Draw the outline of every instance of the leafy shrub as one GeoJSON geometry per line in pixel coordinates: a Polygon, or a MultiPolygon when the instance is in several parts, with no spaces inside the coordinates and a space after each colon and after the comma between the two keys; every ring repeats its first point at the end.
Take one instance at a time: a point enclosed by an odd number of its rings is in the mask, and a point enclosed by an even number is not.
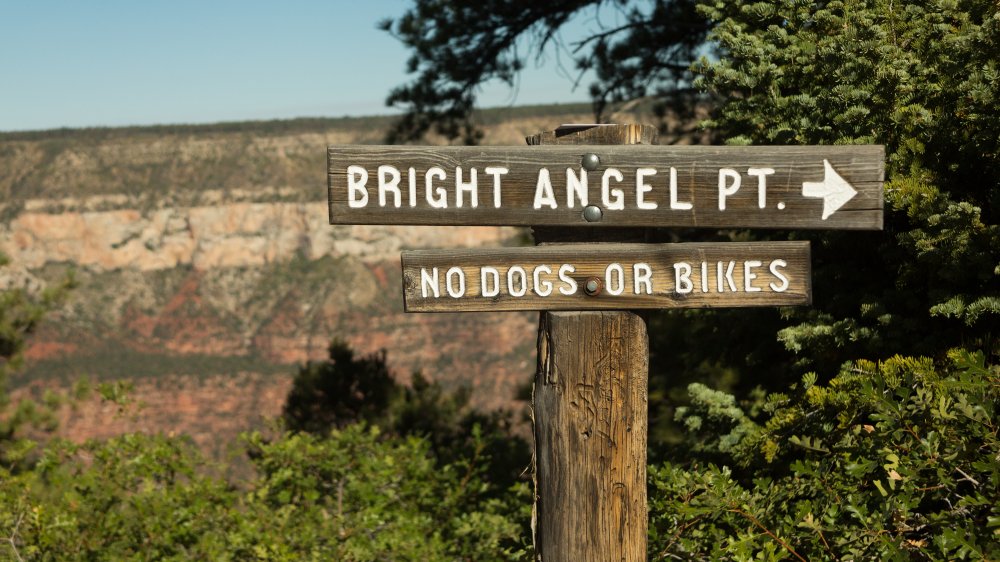
{"type": "Polygon", "coordinates": [[[792,393],[764,395],[745,409],[760,412],[758,420],[735,405],[731,396],[691,389],[702,398],[680,415],[689,426],[710,437],[711,448],[734,467],[660,465],[650,470],[651,553],[662,557],[746,560],[755,559],[934,560],[997,559],[1000,555],[1000,410],[1000,367],[984,365],[984,354],[954,351],[948,368],[938,369],[930,359],[895,357],[877,364],[865,361],[847,364],[827,385],[818,385],[811,374],[792,393]]]}
{"type": "Polygon", "coordinates": [[[0,533],[9,540],[0,544],[0,554],[15,560],[375,560],[393,559],[436,560],[515,560],[528,555],[523,540],[531,498],[525,483],[497,492],[482,476],[489,461],[488,453],[443,464],[430,454],[428,441],[418,437],[397,438],[382,436],[377,428],[355,423],[321,437],[303,433],[285,433],[268,442],[259,433],[246,436],[259,476],[239,487],[213,476],[213,468],[186,439],[136,434],[82,445],[50,444],[35,469],[0,478],[0,533]]]}
{"type": "Polygon", "coordinates": [[[531,503],[525,484],[520,484],[499,498],[482,476],[489,459],[484,455],[450,464],[436,463],[426,440],[417,437],[383,438],[377,429],[359,424],[335,430],[325,437],[306,434],[289,435],[274,443],[266,443],[258,434],[250,437],[261,477],[248,497],[250,512],[261,514],[252,519],[253,529],[244,533],[250,537],[283,537],[278,541],[253,546],[281,559],[371,560],[398,557],[416,560],[514,560],[522,550],[524,508],[531,503]]]}
{"type": "Polygon", "coordinates": [[[192,445],[184,439],[133,434],[80,446],[56,442],[46,449],[39,463],[33,470],[0,480],[0,531],[11,539],[0,550],[14,560],[80,560],[187,559],[192,556],[224,560],[228,549],[227,533],[233,528],[235,512],[231,511],[238,496],[223,482],[204,474],[207,467],[192,445]]]}

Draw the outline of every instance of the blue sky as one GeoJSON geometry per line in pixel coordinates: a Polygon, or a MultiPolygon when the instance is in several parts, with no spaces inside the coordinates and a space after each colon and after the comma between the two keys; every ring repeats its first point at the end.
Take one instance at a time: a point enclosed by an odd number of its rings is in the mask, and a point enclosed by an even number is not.
{"type": "MultiPolygon", "coordinates": [[[[405,63],[408,53],[398,41],[375,27],[379,20],[401,14],[410,4],[409,0],[318,1],[288,0],[280,2],[234,1],[0,0],[0,131],[171,123],[198,123],[255,119],[382,114],[393,112],[383,104],[388,90],[406,80],[405,63]]],[[[500,84],[486,85],[479,98],[481,107],[587,100],[586,81],[574,91],[572,80],[556,67],[556,52],[549,52],[540,65],[531,59],[516,91],[500,84]]],[[[560,57],[566,67],[573,67],[565,49],[560,57]]]]}

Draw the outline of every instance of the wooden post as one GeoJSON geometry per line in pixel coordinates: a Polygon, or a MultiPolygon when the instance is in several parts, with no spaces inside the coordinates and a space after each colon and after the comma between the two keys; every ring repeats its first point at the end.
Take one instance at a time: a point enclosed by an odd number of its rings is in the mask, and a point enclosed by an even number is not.
{"type": "MultiPolygon", "coordinates": [[[[538,341],[538,367],[533,390],[535,502],[532,519],[537,560],[544,561],[635,561],[646,560],[647,530],[646,477],[648,359],[648,338],[644,320],[628,311],[541,313],[538,341]]],[[[528,138],[528,144],[655,144],[656,128],[639,125],[606,125],[566,132],[544,133],[528,138]]],[[[576,229],[535,229],[536,243],[577,240],[604,234],[604,241],[623,241],[613,233],[597,227],[584,229],[583,237],[567,231],[576,229]]]]}

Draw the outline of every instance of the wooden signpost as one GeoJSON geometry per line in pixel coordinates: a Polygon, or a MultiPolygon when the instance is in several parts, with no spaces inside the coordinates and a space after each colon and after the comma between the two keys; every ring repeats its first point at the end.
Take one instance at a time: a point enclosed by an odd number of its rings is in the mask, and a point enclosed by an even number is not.
{"type": "Polygon", "coordinates": [[[626,244],[637,227],[777,228],[802,229],[882,229],[883,146],[761,147],[655,146],[656,128],[639,125],[575,126],[528,138],[529,147],[330,146],[327,153],[331,224],[533,225],[537,247],[478,250],[407,251],[402,253],[404,302],[407,312],[452,312],[498,310],[539,310],[538,359],[532,406],[535,442],[534,542],[539,561],[638,561],[646,558],[646,464],[648,341],[644,320],[626,310],[644,309],[806,305],[811,303],[809,242],[626,244]],[[604,243],[551,244],[566,241],[599,240],[604,243]]]}

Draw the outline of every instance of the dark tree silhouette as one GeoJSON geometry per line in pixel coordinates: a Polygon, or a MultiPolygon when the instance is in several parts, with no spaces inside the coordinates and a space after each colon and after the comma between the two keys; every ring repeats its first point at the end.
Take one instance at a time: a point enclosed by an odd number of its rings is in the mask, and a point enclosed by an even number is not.
{"type": "Polygon", "coordinates": [[[329,360],[320,362],[310,362],[303,366],[295,378],[284,407],[283,417],[289,429],[317,433],[322,433],[361,420],[372,421],[382,416],[387,409],[397,389],[386,364],[386,354],[385,350],[363,357],[355,358],[353,350],[343,341],[335,340],[329,345],[329,360]]]}
{"type": "Polygon", "coordinates": [[[329,347],[329,360],[305,363],[298,371],[284,405],[283,418],[288,429],[325,436],[333,429],[360,422],[376,425],[389,436],[419,436],[427,439],[436,457],[446,462],[456,461],[464,456],[476,457],[488,445],[493,457],[489,464],[490,478],[510,485],[529,463],[527,443],[512,432],[511,413],[503,411],[481,412],[470,407],[471,391],[466,387],[450,390],[416,372],[408,386],[399,384],[386,362],[387,354],[385,350],[360,357],[342,340],[333,340],[329,347]]]}
{"type": "Polygon", "coordinates": [[[391,143],[417,140],[432,129],[450,139],[460,139],[474,145],[482,135],[470,120],[479,86],[496,78],[512,86],[527,60],[554,44],[571,51],[577,71],[593,70],[597,79],[590,87],[596,120],[601,121],[609,103],[648,96],[672,100],[677,93],[690,90],[691,65],[704,45],[709,23],[697,12],[695,0],[655,0],[641,3],[627,0],[559,0],[548,2],[529,0],[416,0],[414,7],[399,18],[385,20],[379,25],[401,40],[412,51],[407,70],[413,80],[390,91],[386,104],[403,107],[408,110],[388,136],[391,143]],[[592,31],[585,39],[566,45],[560,38],[560,30],[575,17],[586,18],[585,26],[592,31]]]}

